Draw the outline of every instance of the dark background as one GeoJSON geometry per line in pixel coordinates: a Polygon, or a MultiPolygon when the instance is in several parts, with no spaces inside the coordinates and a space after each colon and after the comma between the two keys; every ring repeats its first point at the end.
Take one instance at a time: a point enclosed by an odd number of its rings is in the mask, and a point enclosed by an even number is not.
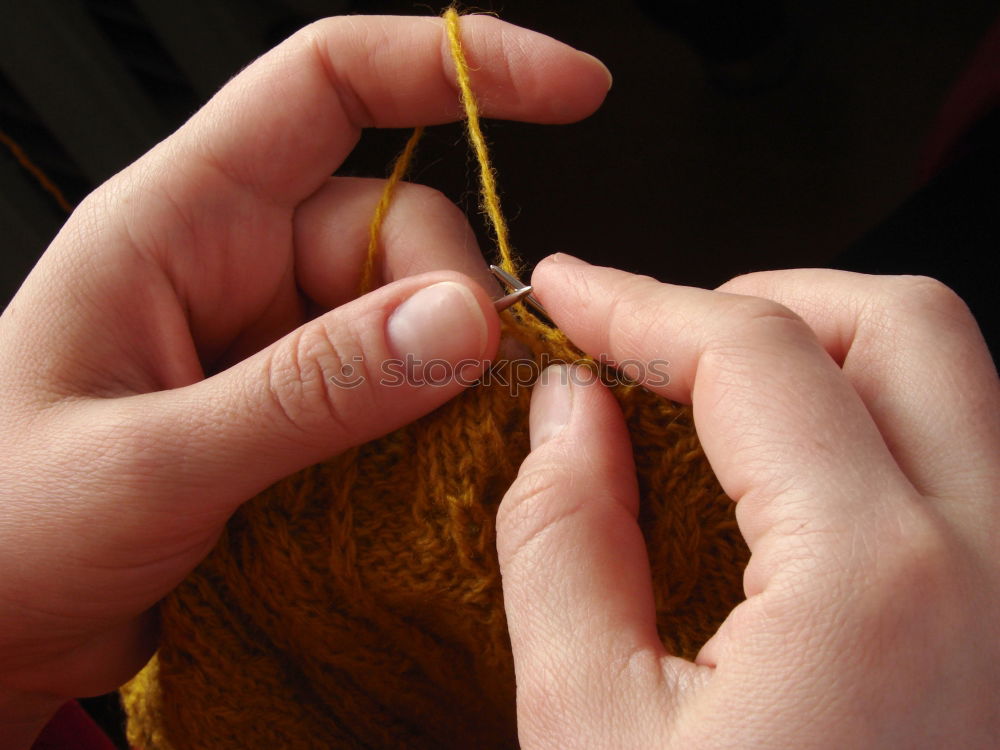
{"type": "MultiPolygon", "coordinates": [[[[940,105],[998,11],[996,0],[886,0],[714,1],[480,0],[476,8],[496,11],[503,19],[548,33],[604,59],[616,78],[604,108],[584,123],[556,127],[490,121],[487,126],[514,246],[529,263],[557,250],[675,282],[712,286],[746,270],[833,265],[863,270],[928,273],[944,279],[966,297],[992,339],[1000,209],[1000,160],[993,145],[959,161],[928,186],[917,181],[921,152],[940,105]]],[[[340,13],[437,14],[443,3],[384,0],[0,0],[0,130],[7,137],[0,149],[0,292],[7,301],[66,217],[67,210],[16,157],[20,153],[40,169],[72,204],[183,122],[224,82],[253,58],[313,18],[340,13]]],[[[493,253],[477,212],[476,180],[459,125],[433,128],[423,143],[412,179],[438,187],[467,210],[488,256],[493,253]]],[[[407,137],[403,131],[369,131],[341,173],[382,176],[407,137]]],[[[982,142],[1000,142],[995,118],[982,142]]]]}
{"type": "MultiPolygon", "coordinates": [[[[554,35],[606,60],[616,80],[602,111],[581,124],[556,127],[494,122],[487,125],[515,247],[529,262],[557,249],[684,284],[715,285],[744,270],[827,264],[885,218],[915,189],[919,153],[945,95],[997,11],[995,0],[802,0],[782,9],[781,2],[484,0],[477,7],[495,10],[505,19],[554,35]]],[[[176,127],[233,73],[311,18],[341,12],[430,14],[440,9],[441,0],[49,0],[3,3],[5,22],[0,27],[0,126],[73,202],[176,127]]],[[[4,148],[0,148],[0,228],[3,232],[2,293],[8,298],[66,215],[4,148]]],[[[442,189],[476,218],[475,179],[457,126],[431,130],[412,178],[442,189]]],[[[343,172],[381,176],[406,136],[398,131],[369,132],[343,172]]]]}

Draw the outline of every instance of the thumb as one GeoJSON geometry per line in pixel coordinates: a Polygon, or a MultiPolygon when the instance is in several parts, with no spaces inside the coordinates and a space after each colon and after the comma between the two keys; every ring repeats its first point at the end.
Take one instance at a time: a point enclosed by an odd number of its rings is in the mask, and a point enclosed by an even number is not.
{"type": "Polygon", "coordinates": [[[131,432],[144,435],[142,452],[160,469],[162,484],[172,498],[187,497],[199,507],[225,512],[277,480],[300,469],[385,434],[424,415],[472,384],[497,348],[500,322],[485,291],[465,276],[452,272],[433,272],[396,281],[318,317],[232,368],[187,387],[120,399],[108,404],[120,412],[113,421],[134,426],[131,432]]]}
{"type": "Polygon", "coordinates": [[[638,737],[638,731],[661,733],[655,717],[667,718],[671,691],[662,689],[686,663],[666,655],[656,631],[652,586],[644,542],[637,524],[638,490],[628,436],[622,415],[612,395],[587,368],[554,366],[543,372],[532,394],[530,425],[532,450],[500,506],[496,527],[506,610],[515,663],[519,736],[523,747],[573,747],[584,741],[588,747],[652,747],[656,736],[638,737]]]}

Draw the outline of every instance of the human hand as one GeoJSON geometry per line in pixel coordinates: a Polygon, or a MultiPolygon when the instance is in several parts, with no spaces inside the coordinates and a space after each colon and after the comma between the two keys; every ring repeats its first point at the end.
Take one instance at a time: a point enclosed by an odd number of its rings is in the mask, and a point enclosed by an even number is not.
{"type": "Polygon", "coordinates": [[[966,306],[948,289],[930,279],[868,276],[823,270],[780,271],[739,277],[714,292],[674,286],[556,255],[537,266],[532,283],[554,321],[582,350],[618,361],[670,360],[671,383],[649,386],[668,399],[692,403],[699,437],[723,488],[735,502],[738,522],[752,554],[744,580],[746,595],[692,664],[665,653],[656,631],[649,569],[636,517],[637,493],[628,436],[611,393],[580,370],[563,386],[566,370],[547,371],[548,383],[536,385],[531,410],[532,451],[500,507],[497,533],[506,609],[516,665],[519,737],[524,748],[997,748],[1000,744],[1000,568],[996,540],[1000,525],[1000,383],[987,349],[966,306]]]}
{"type": "MultiPolygon", "coordinates": [[[[296,34],[235,78],[183,128],[88,197],[72,216],[0,319],[0,475],[0,727],[22,717],[22,737],[64,698],[112,690],[137,671],[155,648],[154,604],[205,556],[236,506],[285,475],[408,423],[459,392],[461,385],[380,387],[378,372],[387,357],[486,361],[497,349],[499,323],[483,284],[490,279],[464,217],[443,196],[424,187],[401,185],[382,230],[381,288],[356,300],[370,221],[383,181],[329,177],[357,142],[362,127],[401,127],[450,121],[462,114],[441,20],[349,16],[321,21],[296,34]],[[356,388],[339,388],[331,379],[352,374],[366,377],[356,388]]],[[[547,123],[572,121],[588,114],[602,102],[610,79],[600,62],[551,39],[488,17],[463,20],[464,41],[483,109],[490,116],[547,123]]]]}

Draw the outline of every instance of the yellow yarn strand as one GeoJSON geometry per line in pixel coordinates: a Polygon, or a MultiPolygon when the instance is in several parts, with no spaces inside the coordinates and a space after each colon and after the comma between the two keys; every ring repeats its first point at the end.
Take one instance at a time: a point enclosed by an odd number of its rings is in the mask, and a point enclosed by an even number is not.
{"type": "MultiPolygon", "coordinates": [[[[490,160],[489,150],[480,123],[478,102],[472,89],[468,63],[461,40],[459,13],[453,5],[443,12],[451,56],[454,63],[465,117],[467,137],[479,165],[481,206],[493,229],[498,251],[498,265],[517,277],[520,273],[510,245],[508,228],[500,205],[495,172],[490,160]]],[[[418,127],[413,132],[403,151],[397,159],[376,208],[370,225],[368,248],[358,293],[366,293],[372,289],[375,263],[379,255],[379,240],[382,225],[390,207],[397,184],[407,173],[417,144],[423,135],[424,127],[418,127]]]]}
{"type": "Polygon", "coordinates": [[[488,148],[480,124],[478,103],[472,90],[468,64],[461,41],[458,13],[454,7],[450,7],[442,14],[446,24],[451,55],[455,65],[457,79],[461,94],[461,99],[465,112],[468,139],[474,150],[480,168],[481,196],[482,206],[493,227],[499,252],[499,265],[506,271],[516,276],[518,272],[509,242],[507,226],[501,210],[494,171],[490,161],[488,148]]]}
{"type": "Polygon", "coordinates": [[[0,130],[0,143],[7,147],[11,154],[19,163],[22,167],[32,175],[43,189],[50,194],[61,209],[67,213],[73,212],[73,207],[66,199],[60,190],[38,166],[32,162],[25,151],[10,137],[0,130]]]}
{"type": "Polygon", "coordinates": [[[421,125],[415,129],[409,138],[402,152],[395,162],[392,172],[388,178],[370,224],[368,247],[359,287],[359,294],[364,294],[372,290],[375,261],[379,254],[379,243],[381,228],[390,206],[397,185],[407,173],[417,145],[425,131],[421,125]]]}
{"type": "MultiPolygon", "coordinates": [[[[501,209],[494,170],[491,164],[488,147],[481,128],[478,103],[472,89],[468,63],[461,40],[459,14],[453,6],[446,9],[443,16],[445,22],[451,55],[454,63],[464,111],[468,140],[475,154],[479,166],[481,205],[492,226],[498,247],[499,265],[514,276],[519,274],[510,245],[508,229],[501,209]]],[[[423,127],[417,127],[395,164],[376,209],[370,226],[368,251],[360,287],[362,293],[370,291],[375,261],[378,255],[378,243],[381,226],[390,205],[396,185],[406,174],[416,146],[423,133],[423,127]]]]}

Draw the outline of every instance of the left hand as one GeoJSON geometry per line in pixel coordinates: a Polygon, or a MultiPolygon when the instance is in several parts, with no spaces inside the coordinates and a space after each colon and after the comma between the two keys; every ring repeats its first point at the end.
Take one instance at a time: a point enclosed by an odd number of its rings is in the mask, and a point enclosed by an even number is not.
{"type": "MultiPolygon", "coordinates": [[[[383,230],[381,289],[355,299],[372,214],[383,181],[328,177],[357,143],[363,127],[407,127],[459,118],[459,99],[441,20],[349,16],[324,20],[303,29],[237,76],[180,130],[90,195],[73,214],[0,320],[0,655],[0,735],[39,720],[63,699],[114,689],[144,665],[155,645],[154,605],[209,552],[227,519],[239,504],[287,474],[412,421],[457,393],[461,386],[381,388],[373,382],[351,391],[329,384],[341,366],[360,362],[372,375],[396,348],[390,318],[401,305],[435,282],[452,281],[464,301],[420,318],[422,343],[452,361],[492,357],[498,342],[498,319],[483,288],[489,277],[465,219],[449,201],[427,188],[402,185],[383,230]]],[[[593,112],[608,91],[608,72],[594,59],[546,37],[482,15],[463,20],[463,38],[485,115],[547,123],[572,121],[593,112]]]]}

